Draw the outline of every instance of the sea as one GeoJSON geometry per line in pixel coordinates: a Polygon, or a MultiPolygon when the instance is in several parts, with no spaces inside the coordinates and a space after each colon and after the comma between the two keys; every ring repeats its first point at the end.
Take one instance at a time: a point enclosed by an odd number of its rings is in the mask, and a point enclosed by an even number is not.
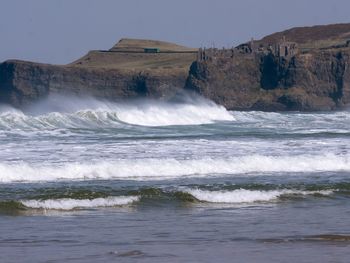
{"type": "Polygon", "coordinates": [[[350,111],[316,112],[288,112],[230,111],[208,100],[191,95],[183,96],[170,101],[140,100],[113,102],[86,97],[54,96],[19,110],[7,105],[0,105],[0,263],[25,262],[235,262],[350,262],[350,111]]]}

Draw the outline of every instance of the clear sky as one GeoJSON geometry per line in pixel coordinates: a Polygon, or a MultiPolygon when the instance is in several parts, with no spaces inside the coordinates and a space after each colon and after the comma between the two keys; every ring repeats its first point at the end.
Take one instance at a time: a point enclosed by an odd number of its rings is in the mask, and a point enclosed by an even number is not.
{"type": "Polygon", "coordinates": [[[77,59],[91,49],[109,49],[122,37],[156,39],[174,42],[193,47],[207,46],[226,47],[233,46],[246,41],[253,37],[257,39],[267,34],[297,26],[346,22],[350,22],[350,0],[196,0],[24,0],[0,0],[0,62],[9,59],[20,59],[40,62],[65,64],[77,59]]]}

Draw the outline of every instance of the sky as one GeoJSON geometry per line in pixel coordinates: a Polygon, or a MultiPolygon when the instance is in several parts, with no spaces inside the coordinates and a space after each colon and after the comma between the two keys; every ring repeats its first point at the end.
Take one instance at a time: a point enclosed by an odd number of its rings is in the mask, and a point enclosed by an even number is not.
{"type": "Polygon", "coordinates": [[[335,23],[350,23],[350,0],[195,0],[22,0],[0,0],[0,62],[10,59],[19,59],[45,63],[66,64],[75,60],[94,49],[102,50],[111,48],[118,40],[124,37],[154,39],[168,41],[192,47],[233,47],[252,38],[258,39],[268,34],[297,26],[306,26],[335,23]]]}

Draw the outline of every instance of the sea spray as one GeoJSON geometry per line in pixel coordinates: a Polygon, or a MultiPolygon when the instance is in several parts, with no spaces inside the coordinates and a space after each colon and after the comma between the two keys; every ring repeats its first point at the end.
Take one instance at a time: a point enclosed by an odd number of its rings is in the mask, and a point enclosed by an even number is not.
{"type": "Polygon", "coordinates": [[[33,130],[81,128],[104,128],[117,127],[124,124],[128,124],[144,126],[194,125],[207,124],[219,121],[234,121],[234,116],[223,107],[202,98],[172,102],[165,102],[147,99],[124,102],[117,102],[101,101],[91,98],[67,98],[59,96],[53,96],[40,103],[38,103],[22,111],[8,107],[4,107],[0,109],[0,130],[22,129],[27,130],[33,130]]]}

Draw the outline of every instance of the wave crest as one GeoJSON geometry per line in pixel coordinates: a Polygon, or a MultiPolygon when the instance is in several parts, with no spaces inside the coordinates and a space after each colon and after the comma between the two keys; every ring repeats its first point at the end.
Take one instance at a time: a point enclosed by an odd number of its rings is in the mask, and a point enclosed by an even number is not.
{"type": "Polygon", "coordinates": [[[265,202],[277,200],[277,199],[287,195],[312,195],[316,194],[323,195],[329,195],[334,192],[330,190],[314,191],[308,191],[290,190],[286,189],[282,190],[269,190],[271,191],[253,190],[239,189],[231,191],[208,191],[197,189],[193,189],[186,191],[200,201],[208,202],[213,203],[226,203],[235,204],[246,203],[265,202]]]}
{"type": "Polygon", "coordinates": [[[117,102],[100,101],[93,99],[64,98],[57,96],[26,110],[22,111],[7,107],[0,109],[0,129],[10,130],[11,129],[25,129],[34,130],[69,128],[101,128],[117,127],[124,124],[128,124],[144,126],[194,125],[207,124],[217,121],[233,121],[234,117],[224,107],[217,105],[213,102],[200,98],[178,102],[166,102],[151,100],[144,100],[116,103],[117,102]],[[59,106],[60,103],[67,106],[59,106]]]}
{"type": "Polygon", "coordinates": [[[36,200],[22,200],[21,202],[25,207],[37,209],[44,209],[63,210],[67,210],[87,208],[107,207],[120,206],[128,205],[139,200],[139,196],[120,196],[116,197],[111,197],[91,199],[72,199],[68,198],[60,199],[36,200]]]}
{"type": "Polygon", "coordinates": [[[236,157],[224,159],[215,159],[211,158],[184,160],[179,160],[171,158],[161,159],[135,159],[117,160],[109,162],[89,163],[69,163],[59,166],[52,165],[48,166],[31,165],[26,163],[16,163],[12,164],[4,163],[0,164],[0,182],[27,181],[77,180],[94,179],[112,179],[135,180],[158,180],[185,177],[208,177],[222,175],[250,174],[259,175],[259,173],[294,172],[323,172],[332,171],[336,172],[345,171],[350,171],[350,155],[343,155],[328,154],[326,155],[270,156],[257,155],[236,157]]]}

